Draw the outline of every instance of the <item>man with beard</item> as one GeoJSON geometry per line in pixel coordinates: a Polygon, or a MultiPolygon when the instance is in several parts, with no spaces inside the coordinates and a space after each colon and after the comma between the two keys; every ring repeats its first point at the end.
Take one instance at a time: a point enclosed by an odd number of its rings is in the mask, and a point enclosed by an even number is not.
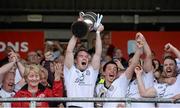
{"type": "MultiPolygon", "coordinates": [[[[102,44],[100,34],[104,29],[104,25],[100,25],[97,30],[96,33],[96,42],[95,53],[92,58],[92,60],[89,64],[89,54],[85,49],[81,49],[74,54],[76,55],[73,55],[73,51],[75,48],[75,47],[78,37],[73,35],[68,44],[65,57],[64,68],[64,75],[65,85],[67,92],[67,97],[93,97],[94,93],[94,89],[98,74],[100,66],[100,62],[102,49],[102,44]]],[[[93,103],[89,102],[85,103],[75,102],[68,102],[67,105],[69,107],[79,107],[88,108],[93,107],[93,103]]]]}
{"type": "MultiPolygon", "coordinates": [[[[144,83],[142,79],[142,73],[143,69],[142,68],[138,69],[136,69],[136,73],[137,77],[138,85],[139,92],[142,97],[150,97],[167,98],[171,98],[176,99],[180,93],[180,87],[179,89],[180,81],[180,74],[177,74],[177,66],[176,62],[174,58],[170,56],[166,56],[168,57],[165,57],[163,65],[163,76],[166,78],[170,78],[175,77],[175,79],[174,83],[170,85],[171,84],[165,83],[161,83],[157,84],[155,83],[153,87],[147,88],[144,87],[144,83]]],[[[179,50],[170,44],[169,43],[165,45],[165,49],[166,51],[170,51],[174,53],[178,58],[180,58],[180,54],[179,50]]],[[[159,103],[158,106],[158,108],[171,107],[175,108],[179,108],[180,106],[179,104],[165,103],[159,103]]]]}

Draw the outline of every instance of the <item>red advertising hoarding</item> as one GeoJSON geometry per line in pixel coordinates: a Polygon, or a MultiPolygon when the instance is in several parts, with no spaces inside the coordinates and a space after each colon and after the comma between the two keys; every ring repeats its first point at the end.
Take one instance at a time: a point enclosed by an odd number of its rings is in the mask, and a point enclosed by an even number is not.
{"type": "Polygon", "coordinates": [[[15,51],[19,53],[22,56],[20,57],[26,58],[28,52],[30,51],[34,51],[40,49],[40,50],[44,50],[44,32],[42,31],[0,31],[0,61],[3,57],[4,58],[5,54],[4,56],[4,51],[7,46],[9,46],[13,47],[15,51]]]}
{"type": "MultiPolygon", "coordinates": [[[[162,61],[162,56],[164,52],[164,46],[166,43],[170,43],[172,44],[179,49],[180,49],[180,32],[141,32],[145,37],[151,48],[155,53],[156,54],[156,58],[157,58],[162,61]]],[[[134,44],[135,34],[138,32],[123,31],[125,32],[114,31],[110,32],[112,33],[112,42],[114,45],[122,50],[122,54],[123,53],[125,58],[128,58],[128,52],[131,52],[132,49],[133,51],[132,44],[134,44]]]]}

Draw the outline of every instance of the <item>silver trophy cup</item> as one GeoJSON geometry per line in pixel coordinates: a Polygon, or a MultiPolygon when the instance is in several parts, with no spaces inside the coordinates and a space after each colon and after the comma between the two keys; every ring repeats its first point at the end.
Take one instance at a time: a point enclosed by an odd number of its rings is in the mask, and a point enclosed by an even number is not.
{"type": "Polygon", "coordinates": [[[72,33],[77,37],[81,37],[79,38],[86,36],[88,32],[95,30],[97,30],[98,27],[101,23],[101,19],[102,21],[103,16],[95,13],[93,12],[89,12],[83,13],[85,12],[79,12],[79,16],[81,19],[81,21],[74,22],[71,27],[72,33]]]}

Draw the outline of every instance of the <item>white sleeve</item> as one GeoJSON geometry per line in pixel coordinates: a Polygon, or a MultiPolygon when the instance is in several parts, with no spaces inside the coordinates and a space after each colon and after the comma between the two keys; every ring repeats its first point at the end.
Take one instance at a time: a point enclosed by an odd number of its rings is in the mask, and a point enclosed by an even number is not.
{"type": "Polygon", "coordinates": [[[96,83],[99,72],[98,68],[97,70],[94,70],[92,66],[91,65],[87,68],[89,68],[89,70],[92,75],[92,82],[93,80],[95,84],[96,83]]]}
{"type": "Polygon", "coordinates": [[[72,80],[69,79],[70,77],[73,73],[72,74],[73,70],[72,72],[73,66],[72,66],[69,70],[65,64],[63,69],[64,77],[65,85],[70,81],[72,80]]]}
{"type": "MultiPolygon", "coordinates": [[[[120,89],[118,90],[122,93],[121,94],[125,95],[127,90],[128,86],[130,80],[127,78],[125,74],[123,74],[113,82],[113,86],[114,86],[118,89],[120,89]]],[[[120,97],[121,97],[121,96],[120,95],[120,97]]],[[[123,97],[123,96],[122,95],[122,97],[123,97]]]]}
{"type": "Polygon", "coordinates": [[[143,77],[143,81],[145,85],[146,88],[152,87],[154,84],[154,76],[152,71],[147,73],[143,72],[143,76],[141,77],[143,77]]]}
{"type": "Polygon", "coordinates": [[[164,92],[161,92],[164,90],[162,89],[162,87],[163,89],[162,84],[155,83],[153,87],[155,88],[156,92],[156,96],[160,97],[162,95],[160,94],[164,92]]]}
{"type": "Polygon", "coordinates": [[[176,61],[177,65],[179,71],[180,69],[180,59],[178,58],[176,58],[176,61]]]}
{"type": "Polygon", "coordinates": [[[15,76],[15,84],[16,84],[20,81],[21,81],[22,78],[20,74],[19,69],[16,69],[15,76]]]}
{"type": "Polygon", "coordinates": [[[180,74],[178,74],[176,81],[177,84],[180,85],[180,74]]]}
{"type": "Polygon", "coordinates": [[[66,66],[65,64],[63,69],[64,77],[64,78],[68,78],[67,77],[69,73],[69,70],[66,66]]]}

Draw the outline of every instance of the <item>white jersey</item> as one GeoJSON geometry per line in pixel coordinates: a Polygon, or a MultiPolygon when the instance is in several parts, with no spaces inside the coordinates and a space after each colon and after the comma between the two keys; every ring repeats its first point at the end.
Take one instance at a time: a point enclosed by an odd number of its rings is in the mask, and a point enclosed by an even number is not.
{"type": "MultiPolygon", "coordinates": [[[[126,96],[130,98],[141,98],[141,95],[140,97],[137,81],[137,79],[134,80],[129,84],[126,96]]],[[[154,79],[153,72],[149,72],[147,73],[143,72],[142,77],[143,83],[144,81],[145,88],[153,87],[154,81],[154,79]]],[[[155,105],[152,103],[128,103],[128,106],[131,108],[155,108],[155,105]]]]}
{"type": "Polygon", "coordinates": [[[179,75],[180,73],[180,59],[178,58],[174,59],[176,60],[177,66],[177,71],[179,75]]]}
{"type": "MultiPolygon", "coordinates": [[[[178,94],[180,94],[180,86],[179,88],[180,82],[180,73],[177,77],[177,79],[175,83],[171,85],[166,84],[168,83],[158,84],[154,84],[154,88],[156,89],[158,99],[159,98],[170,98],[178,94]]],[[[160,103],[158,104],[159,108],[166,108],[164,107],[171,108],[180,108],[180,104],[165,103],[160,103]]]]}
{"type": "MultiPolygon", "coordinates": [[[[10,92],[12,93],[7,92],[1,88],[0,92],[0,96],[3,98],[9,98],[14,96],[15,94],[15,92],[10,92]]],[[[3,105],[2,106],[5,108],[11,108],[11,103],[5,102],[1,104],[3,105]]]]}
{"type": "MultiPolygon", "coordinates": [[[[82,72],[73,65],[69,70],[64,64],[64,72],[65,86],[67,90],[67,97],[93,97],[94,95],[94,91],[95,85],[97,78],[98,74],[98,70],[94,70],[92,66],[89,66],[86,70],[82,72]]],[[[85,102],[87,103],[81,102],[83,103],[77,102],[69,102],[68,101],[67,106],[79,106],[85,108],[90,108],[94,107],[94,104],[91,102],[85,102]]]]}
{"type": "MultiPolygon", "coordinates": [[[[97,84],[96,88],[95,89],[95,97],[99,97],[104,98],[106,97],[106,93],[108,92],[108,88],[106,88],[104,84],[106,84],[104,83],[102,84],[97,84]]],[[[102,107],[103,106],[103,102],[96,102],[96,106],[98,107],[102,107]]]]}
{"type": "MultiPolygon", "coordinates": [[[[128,85],[129,81],[126,76],[125,74],[122,74],[120,77],[113,81],[113,83],[111,85],[108,89],[105,87],[104,88],[104,84],[101,84],[97,85],[96,91],[97,95],[97,96],[108,97],[106,98],[117,97],[125,97],[126,92],[128,85]]],[[[103,108],[117,108],[117,105],[121,102],[110,102],[112,103],[108,102],[106,102],[103,104],[103,108]]]]}

